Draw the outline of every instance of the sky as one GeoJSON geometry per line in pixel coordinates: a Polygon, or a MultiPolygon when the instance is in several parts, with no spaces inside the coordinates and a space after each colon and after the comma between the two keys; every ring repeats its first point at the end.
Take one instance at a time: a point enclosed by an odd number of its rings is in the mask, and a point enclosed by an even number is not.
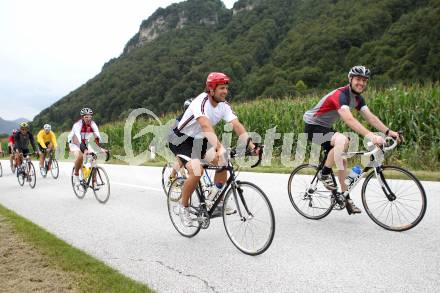
{"type": "MultiPolygon", "coordinates": [[[[181,2],[181,0],[0,0],[0,117],[7,120],[22,118],[32,119],[38,113],[80,86],[99,73],[104,63],[121,54],[125,45],[131,37],[137,33],[142,20],[147,19],[159,6],[164,8],[173,3],[181,2]]],[[[231,8],[237,0],[223,0],[227,8],[231,8]]]]}

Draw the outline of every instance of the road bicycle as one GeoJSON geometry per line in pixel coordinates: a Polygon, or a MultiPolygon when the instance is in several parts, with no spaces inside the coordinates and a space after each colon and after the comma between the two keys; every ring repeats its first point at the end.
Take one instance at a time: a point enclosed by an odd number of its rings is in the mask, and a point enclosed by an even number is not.
{"type": "Polygon", "coordinates": [[[31,188],[35,188],[36,184],[36,176],[35,169],[30,156],[34,153],[29,153],[22,159],[22,163],[17,167],[16,174],[18,180],[19,186],[23,186],[25,182],[28,182],[31,188]]]}
{"type": "MultiPolygon", "coordinates": [[[[210,225],[211,218],[222,217],[224,225],[227,235],[233,244],[242,252],[249,255],[258,255],[266,251],[272,243],[275,231],[275,219],[271,203],[263,191],[255,184],[248,182],[237,180],[236,169],[231,160],[237,156],[237,149],[232,149],[229,153],[229,157],[227,166],[215,166],[207,164],[202,164],[202,168],[218,171],[227,170],[229,177],[221,192],[217,194],[210,205],[207,205],[206,195],[208,192],[200,181],[195,191],[191,196],[189,203],[189,209],[193,224],[189,227],[185,226],[180,219],[179,210],[182,189],[185,179],[180,177],[173,181],[168,191],[168,210],[171,221],[176,230],[182,235],[186,237],[194,237],[202,229],[207,229],[210,225]],[[223,205],[221,212],[217,212],[217,207],[223,200],[223,205]],[[232,211],[232,213],[226,211],[232,211]]],[[[257,161],[252,167],[257,166],[261,161],[263,148],[261,145],[257,161]]],[[[239,153],[247,156],[256,155],[248,151],[239,153]]]]}
{"type": "Polygon", "coordinates": [[[46,154],[44,162],[43,171],[40,167],[40,173],[44,179],[47,175],[50,170],[51,176],[55,179],[57,179],[59,175],[59,167],[58,162],[54,157],[54,152],[55,151],[51,150],[48,152],[46,152],[46,154]]]}
{"type": "MultiPolygon", "coordinates": [[[[382,147],[370,145],[372,151],[350,152],[344,153],[344,157],[363,156],[369,158],[369,164],[349,187],[347,193],[342,193],[336,190],[332,191],[326,189],[318,178],[318,174],[323,167],[328,153],[324,152],[319,164],[303,164],[294,169],[288,180],[288,192],[291,203],[297,212],[306,218],[315,220],[324,218],[334,209],[345,209],[345,197],[360,183],[361,179],[365,177],[362,187],[361,194],[363,206],[369,217],[378,225],[385,229],[393,231],[404,231],[413,228],[423,219],[427,205],[425,190],[419,180],[409,171],[401,167],[382,164],[382,159],[385,153],[394,149],[397,145],[397,140],[387,136],[387,145],[382,147]]],[[[337,182],[333,173],[331,173],[335,186],[337,186],[337,182]]]]}
{"type": "MultiPolygon", "coordinates": [[[[73,190],[76,196],[80,199],[84,198],[88,188],[92,189],[96,199],[99,203],[104,204],[109,200],[110,194],[110,183],[109,178],[106,172],[103,167],[97,165],[97,154],[93,152],[90,152],[85,155],[80,169],[79,176],[80,180],[79,184],[75,184],[74,179],[74,167],[72,170],[71,181],[73,190]]],[[[106,157],[105,161],[108,161],[110,157],[110,153],[106,151],[106,157]]]]}

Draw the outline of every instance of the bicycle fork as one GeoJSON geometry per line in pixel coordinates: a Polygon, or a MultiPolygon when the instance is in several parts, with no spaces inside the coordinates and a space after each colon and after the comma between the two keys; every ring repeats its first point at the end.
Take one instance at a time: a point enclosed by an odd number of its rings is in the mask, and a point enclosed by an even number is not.
{"type": "Polygon", "coordinates": [[[242,222],[244,222],[253,218],[254,217],[252,213],[249,210],[246,202],[243,195],[243,190],[234,182],[233,182],[231,187],[233,192],[234,198],[235,203],[240,217],[242,222]],[[239,197],[246,212],[248,216],[246,217],[243,215],[238,201],[238,197],[239,197]]]}
{"type": "Polygon", "coordinates": [[[393,201],[396,200],[396,196],[395,195],[391,190],[382,172],[382,169],[380,168],[375,168],[375,175],[379,183],[384,194],[385,194],[389,201],[393,201]]]}

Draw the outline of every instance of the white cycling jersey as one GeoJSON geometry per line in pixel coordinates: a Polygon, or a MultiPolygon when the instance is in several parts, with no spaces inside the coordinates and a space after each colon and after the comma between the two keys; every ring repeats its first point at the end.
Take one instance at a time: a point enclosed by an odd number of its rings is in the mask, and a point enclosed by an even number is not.
{"type": "Polygon", "coordinates": [[[94,121],[91,121],[90,125],[85,125],[81,119],[74,124],[70,133],[68,137],[68,141],[73,144],[73,140],[75,136],[80,144],[81,143],[87,144],[87,142],[93,134],[97,140],[98,144],[101,139],[98,127],[94,121]]]}
{"type": "Polygon", "coordinates": [[[226,102],[218,103],[216,107],[213,106],[209,100],[207,93],[202,93],[193,100],[190,105],[185,112],[177,127],[178,131],[191,137],[196,138],[204,138],[201,125],[197,122],[197,118],[203,116],[207,117],[213,126],[220,122],[222,119],[226,122],[230,122],[237,118],[230,105],[226,102]]]}

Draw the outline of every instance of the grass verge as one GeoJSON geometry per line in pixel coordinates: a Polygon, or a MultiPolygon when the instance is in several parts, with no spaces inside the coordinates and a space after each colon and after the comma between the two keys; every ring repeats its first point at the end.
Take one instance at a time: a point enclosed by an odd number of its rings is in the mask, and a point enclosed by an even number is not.
{"type": "Polygon", "coordinates": [[[21,235],[25,241],[36,248],[47,260],[52,265],[61,269],[71,275],[79,289],[84,292],[154,292],[145,285],[132,280],[106,265],[102,262],[97,260],[80,250],[55,237],[55,236],[43,229],[6,208],[0,204],[0,214],[7,218],[15,232],[21,235]]]}

